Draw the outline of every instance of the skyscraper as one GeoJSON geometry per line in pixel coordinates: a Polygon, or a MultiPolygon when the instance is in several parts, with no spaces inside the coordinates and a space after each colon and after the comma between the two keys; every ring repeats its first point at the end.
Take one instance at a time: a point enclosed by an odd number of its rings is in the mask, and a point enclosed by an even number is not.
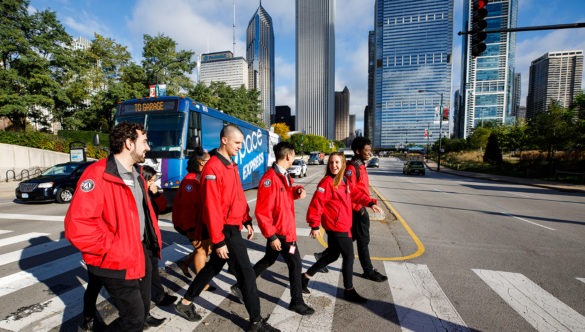
{"type": "Polygon", "coordinates": [[[557,101],[561,106],[566,108],[570,106],[573,101],[575,96],[581,91],[581,86],[583,75],[583,50],[577,50],[575,51],[569,51],[549,52],[531,62],[529,78],[529,84],[526,107],[526,115],[528,119],[532,118],[538,113],[547,111],[552,101],[557,101]]]}
{"type": "MultiPolygon", "coordinates": [[[[377,0],[375,8],[375,34],[376,48],[374,131],[373,146],[377,148],[393,148],[413,144],[426,145],[425,129],[432,128],[438,135],[440,123],[438,114],[440,106],[447,108],[450,104],[451,78],[451,55],[453,44],[453,0],[436,1],[432,0],[377,0]]],[[[444,133],[448,133],[448,123],[442,125],[444,133]]]]}
{"type": "Polygon", "coordinates": [[[376,46],[375,31],[369,31],[368,36],[368,80],[367,105],[364,111],[364,137],[369,138],[372,142],[374,139],[374,112],[375,108],[374,101],[374,97],[375,91],[374,86],[374,82],[376,66],[376,46]]]}
{"type": "Polygon", "coordinates": [[[248,63],[249,88],[258,90],[260,93],[261,107],[265,124],[269,126],[271,117],[275,114],[275,90],[274,85],[275,81],[274,50],[274,35],[271,17],[262,6],[260,1],[260,5],[248,24],[247,33],[247,51],[246,56],[248,63]]]}
{"type": "MultiPolygon", "coordinates": [[[[515,33],[504,32],[502,33],[488,33],[485,41],[487,48],[480,56],[472,57],[471,52],[471,35],[463,36],[462,47],[461,93],[463,100],[462,106],[465,113],[464,123],[460,126],[463,131],[463,138],[468,137],[478,125],[488,121],[494,121],[501,124],[514,122],[514,73],[515,51],[515,33]]],[[[500,0],[488,2],[487,8],[488,14],[486,18],[487,26],[486,30],[494,30],[516,27],[518,6],[518,0],[500,0]]],[[[473,0],[464,0],[463,30],[471,30],[473,0]]]]}
{"type": "Polygon", "coordinates": [[[296,0],[296,126],[298,130],[332,139],[334,138],[334,104],[335,66],[335,35],[334,31],[335,13],[335,0],[296,0]]]}
{"type": "Polygon", "coordinates": [[[350,119],[349,108],[350,94],[347,86],[341,91],[336,91],[335,94],[335,140],[344,140],[349,136],[350,132],[350,127],[349,123],[350,119]]]}
{"type": "Polygon", "coordinates": [[[239,88],[243,85],[248,89],[248,69],[246,61],[243,57],[233,57],[233,53],[230,51],[226,51],[222,52],[218,52],[203,54],[202,55],[200,71],[200,81],[208,85],[212,82],[224,82],[229,86],[235,89],[239,88]]]}

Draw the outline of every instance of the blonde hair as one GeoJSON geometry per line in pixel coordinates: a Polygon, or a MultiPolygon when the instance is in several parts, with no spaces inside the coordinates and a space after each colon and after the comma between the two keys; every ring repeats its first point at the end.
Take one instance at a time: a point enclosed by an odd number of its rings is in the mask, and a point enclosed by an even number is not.
{"type": "Polygon", "coordinates": [[[327,164],[326,175],[334,176],[333,184],[336,189],[343,180],[345,174],[346,164],[346,160],[345,155],[341,152],[335,152],[330,155],[329,160],[327,164]],[[341,160],[341,168],[338,174],[336,175],[332,174],[329,168],[329,162],[334,156],[338,156],[341,160]]]}

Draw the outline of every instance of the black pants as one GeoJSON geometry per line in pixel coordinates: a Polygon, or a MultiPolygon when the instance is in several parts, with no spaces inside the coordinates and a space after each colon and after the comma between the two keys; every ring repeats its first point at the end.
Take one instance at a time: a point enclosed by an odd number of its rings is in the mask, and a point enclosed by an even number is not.
{"type": "Polygon", "coordinates": [[[270,247],[270,241],[267,241],[267,243],[264,257],[254,265],[254,271],[257,278],[258,276],[269,267],[275,263],[275,262],[280,254],[283,258],[288,266],[291,297],[291,303],[295,304],[304,302],[302,296],[301,274],[302,268],[302,264],[298,246],[292,242],[286,242],[286,238],[283,236],[277,236],[281,243],[281,251],[276,251],[270,247]],[[292,244],[296,247],[293,255],[289,251],[292,244]]]}
{"type": "Polygon", "coordinates": [[[326,231],[328,238],[328,248],[323,252],[323,256],[307,270],[306,274],[312,276],[326,266],[337,260],[340,254],[341,254],[343,260],[342,263],[342,271],[344,287],[345,289],[349,289],[353,288],[353,271],[354,255],[352,239],[349,236],[347,232],[340,232],[326,231]]]}
{"type": "Polygon", "coordinates": [[[210,259],[204,267],[196,276],[190,285],[184,297],[187,301],[193,301],[195,297],[199,296],[207,284],[211,281],[213,277],[220,273],[225,263],[229,261],[230,266],[235,273],[236,279],[242,293],[244,299],[244,303],[250,317],[251,322],[260,320],[260,303],[256,283],[256,276],[252,267],[239,227],[226,225],[223,231],[225,243],[229,252],[229,259],[225,260],[219,257],[215,250],[211,252],[210,259]]]}
{"type": "Polygon", "coordinates": [[[367,273],[373,271],[373,266],[371,260],[369,251],[370,235],[370,222],[369,215],[365,207],[363,207],[358,211],[352,211],[352,234],[353,238],[356,242],[358,255],[364,273],[367,273]]]}
{"type": "Polygon", "coordinates": [[[144,247],[146,273],[144,279],[128,280],[98,276],[88,271],[88,284],[84,296],[84,302],[83,317],[94,317],[97,311],[96,306],[97,298],[102,287],[106,288],[114,305],[119,312],[119,318],[117,319],[108,326],[108,331],[142,331],[144,328],[144,320],[150,309],[150,300],[153,266],[158,259],[154,257],[152,251],[144,247]]]}
{"type": "Polygon", "coordinates": [[[152,294],[151,298],[156,304],[163,300],[166,294],[164,289],[162,285],[161,278],[159,273],[158,266],[159,258],[153,255],[151,258],[151,266],[152,271],[151,276],[151,290],[152,294]]]}

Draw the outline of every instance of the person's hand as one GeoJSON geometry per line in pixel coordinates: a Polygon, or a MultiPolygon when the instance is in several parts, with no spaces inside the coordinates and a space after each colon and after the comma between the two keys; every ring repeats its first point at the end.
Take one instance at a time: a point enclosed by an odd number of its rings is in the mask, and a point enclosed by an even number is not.
{"type": "Polygon", "coordinates": [[[248,229],[248,234],[247,238],[248,240],[252,240],[254,235],[254,230],[252,226],[250,225],[246,225],[247,231],[248,229]]]}
{"type": "Polygon", "coordinates": [[[154,194],[158,193],[158,188],[155,182],[151,182],[149,186],[149,190],[154,194]]]}
{"type": "Polygon", "coordinates": [[[281,243],[279,239],[277,237],[276,239],[270,242],[270,246],[273,250],[280,251],[281,251],[281,243]]]}
{"type": "Polygon", "coordinates": [[[218,248],[216,248],[216,252],[219,257],[225,260],[227,260],[229,257],[229,253],[228,249],[226,245],[223,246],[218,248]]]}
{"type": "Polygon", "coordinates": [[[306,190],[303,188],[299,188],[297,191],[298,194],[300,199],[304,199],[306,196],[306,190]]]}
{"type": "Polygon", "coordinates": [[[373,211],[378,213],[383,214],[383,210],[377,205],[374,205],[371,207],[373,211]]]}
{"type": "Polygon", "coordinates": [[[311,238],[315,239],[321,236],[321,229],[316,229],[318,230],[311,230],[310,235],[311,238]]]}

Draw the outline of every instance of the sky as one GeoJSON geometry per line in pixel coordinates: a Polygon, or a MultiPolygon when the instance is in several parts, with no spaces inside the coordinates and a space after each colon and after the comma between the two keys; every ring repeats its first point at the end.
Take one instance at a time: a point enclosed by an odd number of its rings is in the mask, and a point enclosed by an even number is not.
{"type": "MultiPolygon", "coordinates": [[[[56,12],[58,19],[72,37],[82,37],[92,40],[95,32],[127,47],[135,62],[141,63],[144,33],[153,36],[160,34],[170,37],[177,42],[179,50],[191,50],[197,54],[229,50],[233,52],[234,1],[235,5],[235,56],[245,56],[245,42],[247,25],[259,6],[261,0],[44,0],[30,0],[30,10],[50,10],[56,12]]],[[[363,112],[367,102],[368,31],[373,30],[375,0],[334,0],[336,4],[335,22],[336,56],[335,91],[342,91],[346,85],[350,92],[350,114],[356,114],[356,128],[363,128],[363,112]]],[[[275,37],[275,105],[289,105],[294,113],[295,103],[295,0],[263,0],[262,5],[272,18],[275,37]]],[[[550,51],[571,50],[585,50],[585,28],[526,32],[518,32],[516,36],[516,71],[522,74],[522,90],[521,105],[525,105],[529,76],[528,72],[531,61],[550,51]]],[[[518,27],[585,22],[585,0],[519,0],[518,27]]],[[[458,89],[461,66],[461,37],[456,34],[462,27],[462,12],[463,0],[455,0],[454,17],[454,39],[452,81],[453,93],[458,89]]]]}

